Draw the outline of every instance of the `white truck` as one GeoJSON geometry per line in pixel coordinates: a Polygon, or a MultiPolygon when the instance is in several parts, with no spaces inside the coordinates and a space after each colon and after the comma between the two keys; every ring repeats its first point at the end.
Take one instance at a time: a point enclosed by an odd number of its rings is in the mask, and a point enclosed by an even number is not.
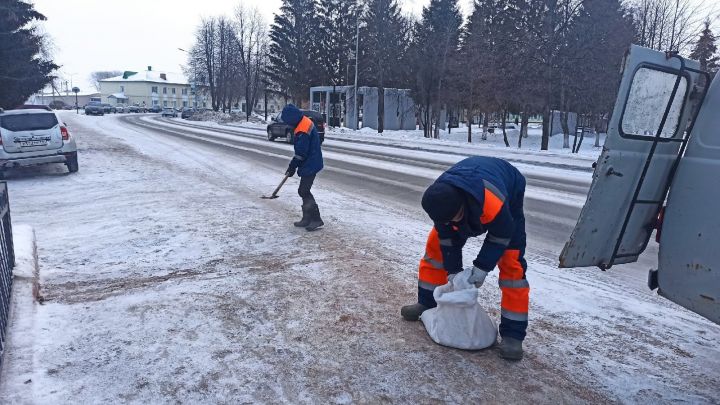
{"type": "Polygon", "coordinates": [[[595,165],[591,187],[577,223],[560,256],[560,268],[596,266],[606,270],[614,265],[635,262],[647,246],[653,231],[657,229],[656,239],[659,243],[658,268],[650,271],[647,285],[662,296],[715,322],[720,322],[720,74],[713,80],[709,74],[700,70],[698,63],[671,53],[663,53],[632,45],[626,56],[623,75],[603,150],[595,165]]]}

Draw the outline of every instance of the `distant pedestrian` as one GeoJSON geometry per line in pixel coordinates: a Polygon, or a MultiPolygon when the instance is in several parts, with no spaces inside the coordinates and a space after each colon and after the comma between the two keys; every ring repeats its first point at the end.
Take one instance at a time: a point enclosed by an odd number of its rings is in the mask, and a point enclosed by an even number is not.
{"type": "Polygon", "coordinates": [[[292,103],[283,108],[281,115],[282,121],[290,127],[294,134],[294,149],[295,153],[285,174],[291,177],[297,172],[301,180],[298,190],[298,194],[302,199],[302,219],[293,224],[297,227],[303,227],[310,232],[325,225],[320,216],[319,208],[311,191],[317,173],[323,169],[323,161],[320,137],[311,119],[303,115],[301,111],[292,103]]]}

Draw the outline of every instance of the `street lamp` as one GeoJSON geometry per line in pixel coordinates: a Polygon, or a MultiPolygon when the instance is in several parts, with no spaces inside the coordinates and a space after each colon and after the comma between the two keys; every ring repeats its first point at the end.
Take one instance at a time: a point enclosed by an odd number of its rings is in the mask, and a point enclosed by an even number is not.
{"type": "Polygon", "coordinates": [[[78,87],[73,87],[72,90],[74,94],[75,92],[75,100],[76,114],[79,114],[78,95],[78,94],[80,90],[78,87]]]}

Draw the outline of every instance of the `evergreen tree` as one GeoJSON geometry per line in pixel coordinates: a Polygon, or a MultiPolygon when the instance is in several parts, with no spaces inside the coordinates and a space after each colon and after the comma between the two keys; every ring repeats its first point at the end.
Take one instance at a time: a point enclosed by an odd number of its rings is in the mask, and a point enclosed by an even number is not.
{"type": "Polygon", "coordinates": [[[349,84],[349,70],[350,60],[355,48],[356,24],[358,19],[355,3],[351,0],[319,0],[318,6],[319,40],[322,51],[322,63],[324,67],[324,80],[335,86],[349,84]]]}
{"type": "Polygon", "coordinates": [[[309,98],[309,87],[320,82],[323,75],[322,69],[318,67],[320,53],[316,4],[313,0],[284,0],[279,14],[275,15],[274,23],[271,27],[270,36],[271,42],[269,56],[270,65],[268,71],[269,78],[279,87],[281,91],[290,96],[296,103],[301,104],[309,98]]]}
{"type": "Polygon", "coordinates": [[[621,78],[622,63],[626,52],[634,38],[634,28],[631,16],[620,0],[584,0],[581,11],[570,33],[572,43],[570,48],[574,55],[571,60],[575,74],[572,74],[573,86],[579,94],[578,101],[580,110],[590,113],[603,114],[611,112],[615,102],[617,89],[621,78]]]}
{"type": "Polygon", "coordinates": [[[720,58],[718,57],[717,52],[716,38],[710,27],[710,22],[709,19],[704,22],[704,28],[701,33],[690,56],[690,58],[700,62],[701,69],[714,73],[718,71],[718,62],[720,58]]]}
{"type": "Polygon", "coordinates": [[[415,26],[414,41],[412,47],[412,63],[415,79],[414,90],[416,101],[420,103],[421,113],[421,122],[425,131],[425,137],[438,137],[440,115],[443,103],[449,96],[447,89],[449,68],[452,60],[457,55],[462,17],[459,11],[457,0],[431,0],[429,5],[423,8],[422,18],[415,26]],[[434,132],[430,131],[434,125],[434,132]]]}
{"type": "Polygon", "coordinates": [[[45,17],[34,9],[34,5],[18,0],[3,0],[0,9],[0,108],[13,108],[23,103],[29,96],[38,91],[53,80],[51,73],[59,67],[52,62],[43,56],[44,37],[30,24],[37,21],[45,21],[45,17]]]}
{"type": "Polygon", "coordinates": [[[409,23],[401,14],[397,0],[370,0],[367,11],[362,19],[364,23],[360,37],[362,42],[360,59],[364,65],[363,71],[364,83],[378,88],[378,133],[382,133],[384,129],[384,109],[385,87],[400,87],[407,82],[406,67],[404,61],[408,46],[408,39],[409,23]]]}

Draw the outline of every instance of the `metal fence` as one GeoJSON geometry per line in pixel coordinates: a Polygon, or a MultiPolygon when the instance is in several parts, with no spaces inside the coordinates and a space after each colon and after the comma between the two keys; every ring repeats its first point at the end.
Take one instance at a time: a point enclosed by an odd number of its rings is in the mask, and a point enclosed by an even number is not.
{"type": "Polygon", "coordinates": [[[0,366],[2,362],[2,354],[4,350],[6,330],[9,316],[11,291],[13,274],[12,273],[15,262],[14,250],[12,232],[8,191],[6,182],[0,182],[0,366]]]}

